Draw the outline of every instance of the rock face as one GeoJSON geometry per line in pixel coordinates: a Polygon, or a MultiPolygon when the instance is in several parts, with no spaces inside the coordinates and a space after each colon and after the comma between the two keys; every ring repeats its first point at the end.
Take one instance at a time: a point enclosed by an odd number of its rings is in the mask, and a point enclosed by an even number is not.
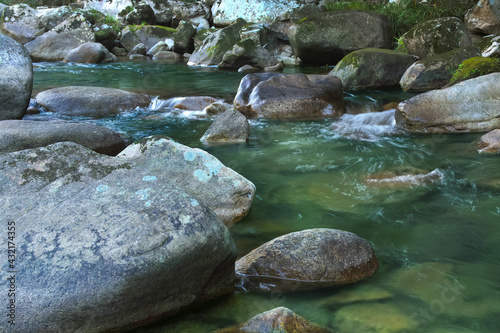
{"type": "Polygon", "coordinates": [[[222,61],[224,54],[232,48],[240,39],[239,31],[246,23],[243,19],[238,19],[233,24],[214,33],[204,39],[200,47],[196,48],[189,59],[189,64],[198,65],[217,65],[222,61]]]}
{"type": "Polygon", "coordinates": [[[31,59],[29,54],[25,48],[10,37],[0,34],[0,120],[13,119],[22,119],[29,104],[33,85],[33,71],[31,59]]]}
{"type": "Polygon", "coordinates": [[[144,22],[149,25],[155,25],[156,23],[155,13],[154,12],[150,5],[145,2],[140,2],[134,6],[134,8],[126,17],[126,22],[130,25],[140,25],[144,22]]]}
{"type": "Polygon", "coordinates": [[[412,132],[422,133],[484,132],[500,127],[500,73],[494,73],[465,81],[448,88],[440,90],[433,90],[416,96],[399,104],[396,113],[396,120],[398,124],[412,132]]]}
{"type": "Polygon", "coordinates": [[[149,97],[117,89],[98,87],[69,86],[47,90],[40,93],[36,96],[37,103],[48,111],[61,115],[82,116],[100,118],[120,113],[120,112],[138,107],[145,107],[149,105],[150,101],[149,97]]]}
{"type": "Polygon", "coordinates": [[[465,48],[461,48],[426,58],[415,63],[407,69],[400,81],[401,88],[406,91],[417,91],[422,92],[440,88],[446,85],[452,77],[452,73],[457,70],[462,62],[470,58],[480,56],[479,51],[474,47],[469,47],[465,48]]]}
{"type": "Polygon", "coordinates": [[[55,121],[4,120],[0,122],[0,152],[10,152],[33,148],[42,147],[59,142],[70,141],[81,145],[102,154],[112,155],[116,155],[125,148],[125,143],[119,134],[105,127],[83,123],[74,123],[55,121]]]}
{"type": "Polygon", "coordinates": [[[295,313],[289,309],[284,307],[279,307],[260,314],[250,319],[246,322],[238,326],[224,329],[218,331],[215,333],[271,333],[275,332],[286,333],[328,333],[330,330],[310,322],[295,313]]]}
{"type": "Polygon", "coordinates": [[[194,49],[194,38],[197,29],[190,23],[185,21],[180,21],[174,39],[173,51],[180,54],[188,53],[192,53],[194,49]]]}
{"type": "Polygon", "coordinates": [[[241,81],[233,104],[236,109],[248,117],[285,118],[301,117],[303,118],[333,116],[341,115],[344,111],[342,97],[342,84],[338,78],[327,75],[283,74],[271,73],[247,74],[241,81]]]}
{"type": "Polygon", "coordinates": [[[132,29],[128,26],[122,30],[122,36],[119,41],[124,45],[127,50],[132,50],[136,45],[141,43],[145,45],[148,50],[160,41],[164,41],[168,38],[172,39],[175,35],[175,29],[171,29],[157,26],[146,25],[144,26],[140,26],[136,29],[132,29]]]}
{"type": "Polygon", "coordinates": [[[418,24],[409,31],[404,34],[401,39],[408,53],[415,55],[423,59],[434,55],[447,52],[457,48],[464,48],[472,45],[467,29],[461,20],[454,17],[448,18],[441,18],[428,21],[418,24]]]}
{"type": "Polygon", "coordinates": [[[241,18],[248,22],[259,23],[263,22],[270,23],[277,17],[289,11],[302,5],[302,1],[294,0],[290,1],[276,0],[259,0],[255,1],[247,0],[223,0],[212,5],[212,14],[215,25],[224,26],[231,24],[236,19],[241,18]]]}
{"type": "Polygon", "coordinates": [[[473,10],[470,14],[467,19],[467,26],[470,31],[475,33],[490,34],[500,34],[500,2],[493,0],[479,0],[473,10]]]}
{"type": "Polygon", "coordinates": [[[236,273],[244,288],[248,288],[260,290],[277,290],[282,292],[342,285],[359,281],[369,277],[377,271],[379,264],[375,256],[374,251],[368,242],[352,233],[333,229],[311,229],[284,235],[268,242],[256,249],[236,262],[236,273]]]}
{"type": "Polygon", "coordinates": [[[116,60],[116,57],[107,50],[105,46],[100,43],[89,42],[81,45],[75,49],[71,50],[65,57],[64,60],[65,62],[88,63],[95,63],[93,64],[111,62],[116,60]]]}
{"type": "Polygon", "coordinates": [[[310,16],[291,26],[288,32],[289,39],[295,55],[305,63],[325,65],[326,64],[335,64],[348,54],[354,51],[365,48],[389,48],[391,42],[388,33],[388,20],[386,16],[378,13],[366,11],[336,11],[322,13],[310,16]]]}
{"type": "MultiPolygon", "coordinates": [[[[17,277],[24,287],[16,290],[16,331],[21,332],[35,332],[78,331],[89,332],[122,331],[175,313],[187,306],[229,293],[233,290],[235,246],[226,228],[218,217],[201,203],[196,195],[190,194],[172,176],[158,168],[147,168],[151,161],[157,166],[165,162],[173,151],[163,152],[154,145],[143,146],[135,158],[117,157],[113,158],[100,155],[73,143],[59,143],[47,147],[0,155],[0,203],[2,207],[0,222],[6,228],[9,221],[16,224],[16,238],[25,253],[16,258],[17,277]],[[152,157],[148,149],[156,150],[152,157]]],[[[210,192],[214,189],[207,183],[202,191],[210,192]]],[[[1,268],[7,272],[7,262],[1,268]]],[[[194,151],[185,146],[184,152],[194,151]]],[[[207,162],[214,160],[206,154],[207,162]]],[[[184,166],[191,164],[186,160],[184,166]]],[[[7,302],[6,294],[2,299],[7,302]]]]}
{"type": "Polygon", "coordinates": [[[74,15],[55,27],[55,28],[43,34],[25,45],[31,56],[33,61],[37,62],[42,61],[61,61],[70,51],[87,42],[95,42],[95,35],[88,22],[82,14],[74,14],[74,15]]]}
{"type": "Polygon", "coordinates": [[[39,35],[44,33],[45,31],[41,26],[38,18],[36,15],[37,11],[26,4],[16,4],[11,6],[6,7],[3,11],[0,8],[0,15],[2,18],[2,24],[0,24],[0,33],[9,36],[21,44],[25,44],[36,38],[39,35]]]}
{"type": "Polygon", "coordinates": [[[263,68],[277,65],[279,62],[271,53],[261,46],[257,45],[254,40],[248,38],[236,43],[228,52],[224,54],[222,61],[217,67],[224,68],[239,68],[245,65],[253,66],[259,68],[263,68]]]}
{"type": "Polygon", "coordinates": [[[474,142],[474,144],[480,153],[487,153],[500,154],[500,129],[496,129],[490,132],[489,132],[474,142]]]}
{"type": "Polygon", "coordinates": [[[249,136],[250,128],[248,121],[245,116],[233,109],[226,111],[218,117],[201,138],[202,141],[218,143],[244,142],[248,140],[249,136]]]}
{"type": "Polygon", "coordinates": [[[329,74],[339,78],[342,82],[343,87],[345,91],[351,91],[382,88],[394,86],[398,85],[401,78],[405,72],[414,62],[413,56],[407,54],[391,50],[375,49],[370,48],[352,52],[341,60],[329,74]]]}

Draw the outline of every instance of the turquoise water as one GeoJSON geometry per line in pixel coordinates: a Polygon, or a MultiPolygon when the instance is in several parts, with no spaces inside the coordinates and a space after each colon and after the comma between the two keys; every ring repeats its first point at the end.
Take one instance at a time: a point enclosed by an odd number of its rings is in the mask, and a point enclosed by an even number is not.
{"type": "MultiPolygon", "coordinates": [[[[169,109],[154,111],[145,109],[131,111],[115,117],[100,120],[76,119],[106,125],[120,132],[131,141],[152,134],[168,135],[182,144],[205,149],[254,183],[258,189],[250,215],[230,229],[241,257],[265,242],[283,234],[308,228],[325,227],[351,231],[368,240],[374,248],[382,267],[373,277],[353,285],[323,290],[272,295],[238,292],[172,319],[136,330],[136,332],[208,332],[243,322],[255,315],[278,306],[285,306],[310,320],[339,332],[428,332],[432,333],[477,332],[500,332],[500,264],[500,253],[497,249],[500,239],[500,156],[479,155],[470,144],[481,134],[426,136],[403,134],[386,122],[371,122],[361,117],[347,116],[337,120],[293,121],[252,120],[249,143],[220,146],[205,146],[198,140],[214,119],[176,114],[169,109]],[[409,170],[428,172],[436,169],[443,173],[443,182],[423,186],[387,188],[366,185],[365,179],[368,175],[409,170]]],[[[164,98],[194,95],[209,95],[230,101],[236,92],[242,74],[208,68],[189,67],[183,64],[121,63],[101,66],[91,65],[40,64],[35,67],[35,91],[41,91],[55,86],[76,85],[106,86],[137,91],[164,98]]],[[[351,112],[381,111],[384,104],[410,97],[396,89],[357,95],[346,95],[351,112]]],[[[304,68],[307,73],[328,73],[326,68],[304,68]]],[[[53,116],[41,114],[38,119],[53,116]]]]}

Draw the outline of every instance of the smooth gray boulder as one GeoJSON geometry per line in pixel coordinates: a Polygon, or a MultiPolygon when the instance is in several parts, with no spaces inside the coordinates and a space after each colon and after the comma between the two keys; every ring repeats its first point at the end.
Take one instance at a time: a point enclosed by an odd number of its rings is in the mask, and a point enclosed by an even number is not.
{"type": "Polygon", "coordinates": [[[328,75],[338,77],[342,82],[343,89],[346,91],[356,91],[383,88],[397,86],[401,78],[405,72],[415,61],[411,55],[397,51],[381,49],[368,48],[352,52],[341,60],[328,75]]]}
{"type": "Polygon", "coordinates": [[[409,54],[415,55],[422,59],[428,57],[450,51],[454,49],[467,47],[472,45],[466,26],[459,18],[453,17],[447,17],[430,20],[420,23],[415,26],[407,32],[401,37],[401,41],[409,54]]]}
{"type": "Polygon", "coordinates": [[[500,3],[495,0],[479,0],[476,5],[470,13],[469,12],[466,18],[467,22],[467,27],[470,31],[474,33],[489,34],[500,34],[500,3]]]}
{"type": "Polygon", "coordinates": [[[320,13],[306,17],[291,26],[288,31],[288,36],[295,55],[301,59],[305,64],[334,65],[348,54],[354,51],[365,48],[389,48],[391,43],[388,30],[388,18],[384,15],[375,12],[351,10],[349,11],[337,11],[320,13]]]}
{"type": "Polygon", "coordinates": [[[400,103],[397,108],[396,119],[398,125],[414,133],[446,133],[469,132],[486,132],[500,127],[500,73],[493,73],[464,81],[445,89],[428,91],[400,103]]]}
{"type": "Polygon", "coordinates": [[[58,25],[53,29],[43,34],[32,41],[28,42],[25,46],[29,52],[34,62],[49,61],[62,61],[68,53],[82,44],[88,42],[95,42],[95,35],[89,22],[87,22],[84,15],[79,13],[77,13],[58,25]]]}
{"type": "Polygon", "coordinates": [[[64,60],[65,62],[88,63],[98,64],[99,63],[107,63],[111,62],[116,61],[117,57],[110,53],[104,45],[100,43],[91,42],[87,42],[72,50],[65,56],[64,60]]]}
{"type": "Polygon", "coordinates": [[[53,143],[69,141],[76,143],[102,154],[112,155],[116,155],[123,150],[126,146],[120,135],[112,130],[105,127],[87,123],[74,123],[59,121],[41,121],[19,120],[5,120],[0,122],[0,153],[11,152],[32,148],[43,147],[53,143]]]}
{"type": "Polygon", "coordinates": [[[67,87],[55,88],[41,92],[36,97],[37,104],[48,111],[56,113],[60,115],[81,116],[99,118],[115,115],[121,112],[139,107],[147,107],[150,102],[150,97],[118,89],[100,87],[80,86],[69,86],[67,87]]]}
{"type": "Polygon", "coordinates": [[[246,75],[241,81],[233,104],[236,109],[248,117],[279,118],[310,118],[340,116],[344,112],[342,84],[339,78],[327,75],[284,74],[272,73],[257,73],[246,75]]]}
{"type": "MultiPolygon", "coordinates": [[[[161,169],[147,166],[168,163],[169,154],[152,144],[137,153],[137,158],[113,157],[98,154],[76,144],[67,142],[19,152],[0,155],[0,226],[16,225],[15,241],[20,253],[16,258],[16,321],[15,332],[31,333],[44,332],[98,332],[127,330],[176,313],[183,309],[231,292],[234,287],[234,264],[236,249],[227,229],[217,215],[201,203],[197,195],[186,193],[187,189],[176,183],[176,177],[161,169]],[[157,151],[148,155],[148,149],[157,151]]],[[[0,331],[12,331],[4,319],[0,324],[0,331]]],[[[204,185],[202,192],[210,192],[214,190],[213,183],[204,185]]],[[[186,160],[177,166],[182,168],[190,165],[190,161],[186,160]]],[[[6,260],[1,266],[5,272],[10,269],[6,260]]],[[[3,293],[0,299],[7,305],[7,293],[3,293]]],[[[206,153],[206,164],[214,160],[206,153]]],[[[193,151],[186,147],[185,152],[193,151]]]]}
{"type": "Polygon", "coordinates": [[[373,275],[379,269],[379,264],[372,247],[366,240],[350,232],[333,229],[319,228],[305,230],[284,235],[269,241],[238,260],[235,267],[237,277],[243,288],[264,291],[279,291],[283,292],[337,286],[360,281],[373,275]]]}
{"type": "Polygon", "coordinates": [[[29,104],[33,85],[33,69],[31,59],[27,50],[21,45],[10,37],[0,34],[0,120],[13,119],[22,119],[29,104]]]}
{"type": "Polygon", "coordinates": [[[202,137],[201,140],[209,143],[221,143],[244,142],[248,140],[250,131],[250,127],[248,121],[245,116],[236,110],[232,109],[226,111],[217,118],[207,130],[202,137]]]}
{"type": "Polygon", "coordinates": [[[460,64],[467,59],[480,56],[479,50],[472,46],[465,48],[461,48],[429,57],[418,61],[408,68],[401,78],[400,83],[401,88],[406,91],[415,91],[422,92],[442,88],[449,82],[452,77],[454,72],[458,69],[460,64]]]}

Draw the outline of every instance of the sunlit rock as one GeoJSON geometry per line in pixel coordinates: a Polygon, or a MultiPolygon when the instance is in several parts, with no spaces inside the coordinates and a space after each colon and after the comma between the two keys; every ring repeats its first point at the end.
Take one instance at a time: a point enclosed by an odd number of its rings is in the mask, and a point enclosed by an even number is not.
{"type": "Polygon", "coordinates": [[[247,141],[249,137],[250,127],[247,118],[235,109],[225,111],[215,120],[202,137],[201,140],[210,143],[220,143],[243,142],[247,141]]]}
{"type": "Polygon", "coordinates": [[[271,240],[238,260],[236,264],[236,273],[242,288],[265,291],[291,291],[343,285],[360,281],[371,276],[377,271],[379,264],[373,249],[367,241],[352,233],[333,229],[323,229],[319,228],[300,231],[288,234],[271,240]]]}
{"type": "Polygon", "coordinates": [[[500,154],[500,129],[496,129],[484,135],[473,143],[478,150],[478,152],[483,153],[487,153],[500,154]]]}
{"type": "Polygon", "coordinates": [[[95,64],[100,63],[107,63],[111,62],[116,61],[117,57],[112,54],[100,43],[89,42],[83,44],[76,48],[72,50],[65,56],[64,61],[66,62],[87,63],[91,63],[95,64]]]}
{"type": "Polygon", "coordinates": [[[468,14],[467,19],[467,26],[470,31],[475,33],[490,34],[500,34],[500,2],[493,0],[479,0],[473,10],[468,14]]]}

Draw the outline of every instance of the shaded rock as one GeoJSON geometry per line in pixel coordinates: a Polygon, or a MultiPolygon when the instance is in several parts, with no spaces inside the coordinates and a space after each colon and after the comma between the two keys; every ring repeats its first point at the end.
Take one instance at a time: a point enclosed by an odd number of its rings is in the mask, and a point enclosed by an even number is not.
{"type": "Polygon", "coordinates": [[[116,57],[110,53],[105,46],[99,43],[91,42],[87,42],[72,50],[65,56],[64,60],[65,62],[88,63],[106,63],[116,61],[116,57]]]}
{"type": "Polygon", "coordinates": [[[224,26],[231,24],[236,19],[241,18],[248,22],[257,23],[265,22],[270,23],[277,17],[286,12],[301,5],[301,1],[295,0],[285,2],[278,0],[259,0],[255,1],[245,0],[224,0],[215,3],[212,7],[212,14],[215,25],[224,26]]]}
{"type": "Polygon", "coordinates": [[[194,48],[196,49],[200,47],[203,43],[204,40],[209,36],[219,30],[215,28],[211,28],[209,29],[205,29],[197,30],[197,31],[194,37],[194,48]]]}
{"type": "Polygon", "coordinates": [[[140,54],[133,54],[129,56],[130,61],[131,60],[146,61],[150,60],[150,58],[148,56],[140,54]]]}
{"type": "Polygon", "coordinates": [[[276,57],[283,65],[285,67],[296,67],[301,65],[302,64],[302,60],[299,58],[292,56],[291,57],[287,56],[280,55],[276,57]]]}
{"type": "Polygon", "coordinates": [[[112,53],[113,54],[119,57],[127,56],[128,53],[126,49],[118,47],[113,47],[111,51],[112,53]]]}
{"type": "Polygon", "coordinates": [[[500,154],[500,129],[496,129],[490,132],[489,132],[474,142],[475,147],[477,148],[479,153],[487,153],[500,154]]]}
{"type": "Polygon", "coordinates": [[[37,62],[42,61],[61,61],[70,51],[87,42],[95,42],[95,36],[90,26],[90,25],[82,14],[75,14],[54,28],[26,44],[25,45],[26,49],[29,51],[33,61],[37,62]]]}
{"type": "Polygon", "coordinates": [[[368,48],[352,52],[341,60],[328,75],[337,76],[341,81],[345,91],[351,91],[373,89],[396,86],[405,72],[414,62],[413,56],[398,51],[368,48]]]}
{"type": "Polygon", "coordinates": [[[179,54],[171,51],[161,51],[157,53],[151,58],[154,60],[178,60],[182,58],[182,55],[179,54]]]}
{"type": "Polygon", "coordinates": [[[288,291],[337,286],[356,282],[369,277],[377,271],[379,264],[372,248],[368,242],[352,233],[333,229],[310,229],[288,234],[271,240],[238,260],[235,267],[237,276],[244,288],[248,288],[265,291],[288,291]]]}
{"type": "Polygon", "coordinates": [[[146,54],[150,56],[153,56],[159,52],[167,51],[171,51],[171,50],[167,44],[165,42],[161,41],[160,41],[152,47],[151,48],[146,54]]]}
{"type": "Polygon", "coordinates": [[[145,96],[118,89],[98,87],[69,86],[67,87],[56,88],[40,92],[36,97],[37,103],[48,111],[56,113],[60,115],[81,116],[99,118],[117,114],[123,111],[133,109],[137,107],[147,107],[150,102],[150,98],[145,96]]]}
{"type": "Polygon", "coordinates": [[[279,72],[283,71],[284,66],[283,63],[279,62],[275,65],[264,67],[264,71],[267,72],[279,72]]]}
{"type": "Polygon", "coordinates": [[[108,26],[107,24],[104,24],[99,27],[95,27],[94,29],[95,33],[95,38],[96,42],[103,44],[109,51],[111,51],[115,45],[115,41],[117,37],[117,34],[113,27],[108,26]]]}
{"type": "Polygon", "coordinates": [[[272,333],[276,332],[285,333],[327,333],[332,331],[310,322],[304,318],[296,314],[289,309],[284,307],[278,307],[255,316],[244,323],[240,325],[216,331],[216,333],[245,333],[272,333]]]}
{"type": "Polygon", "coordinates": [[[46,31],[51,30],[64,21],[70,18],[76,11],[67,6],[62,6],[60,7],[49,8],[45,7],[37,7],[37,16],[39,21],[39,25],[46,31]]]}
{"type": "Polygon", "coordinates": [[[467,16],[467,26],[470,31],[475,33],[490,34],[500,34],[500,2],[493,0],[479,0],[476,5],[473,9],[471,13],[467,16]]]}
{"type": "Polygon", "coordinates": [[[238,67],[238,72],[243,73],[252,73],[259,72],[261,69],[254,67],[250,65],[244,65],[239,68],[238,67]]]}
{"type": "Polygon", "coordinates": [[[176,30],[171,28],[162,27],[162,26],[147,25],[141,26],[143,25],[133,28],[129,26],[122,30],[122,36],[120,39],[120,41],[127,50],[132,50],[137,44],[141,43],[145,45],[147,50],[151,48],[160,41],[164,41],[168,38],[174,38],[176,30]]]}
{"type": "Polygon", "coordinates": [[[194,37],[197,31],[197,30],[191,23],[184,21],[180,21],[174,39],[173,51],[181,54],[188,53],[192,53],[194,50],[194,37]]]}
{"type": "Polygon", "coordinates": [[[491,57],[500,58],[500,36],[490,35],[482,38],[479,42],[474,45],[480,49],[481,53],[481,56],[486,57],[491,57]]]}
{"type": "MultiPolygon", "coordinates": [[[[167,162],[171,153],[160,152],[154,144],[143,148],[143,155],[136,158],[102,156],[73,143],[58,143],[47,147],[0,155],[0,203],[2,207],[1,224],[6,225],[9,220],[23,227],[16,229],[16,239],[22,240],[24,255],[17,258],[18,271],[16,275],[24,287],[16,291],[16,308],[20,309],[16,329],[20,332],[82,331],[86,332],[123,331],[174,314],[186,307],[229,293],[233,290],[235,247],[226,227],[212,211],[199,203],[197,196],[190,194],[167,173],[155,167],[147,167],[152,159],[154,164],[167,162]],[[152,155],[147,153],[150,149],[155,151],[152,155]]],[[[191,163],[186,160],[181,164],[187,167],[191,163]]]]}
{"type": "Polygon", "coordinates": [[[401,39],[408,53],[415,55],[423,59],[434,55],[447,52],[454,49],[467,47],[472,45],[467,29],[461,20],[455,17],[440,18],[423,22],[415,26],[409,31],[404,34],[401,39]]]}
{"type": "Polygon", "coordinates": [[[222,102],[215,102],[213,103],[212,103],[206,107],[205,107],[203,111],[208,115],[214,115],[223,113],[228,110],[233,109],[233,106],[230,104],[222,102]]]}
{"type": "Polygon", "coordinates": [[[27,50],[21,45],[13,39],[0,33],[0,120],[13,119],[22,119],[29,105],[33,84],[33,69],[31,59],[27,50]]]}
{"type": "Polygon", "coordinates": [[[130,56],[136,54],[142,55],[146,55],[147,51],[147,50],[146,46],[142,43],[140,43],[138,44],[132,48],[128,54],[130,56]]]}
{"type": "Polygon", "coordinates": [[[200,46],[195,49],[192,55],[189,59],[189,64],[196,65],[217,65],[222,61],[224,54],[230,50],[240,39],[239,31],[247,23],[243,20],[238,18],[234,23],[227,27],[217,31],[214,33],[209,35],[205,38],[200,46]]]}
{"type": "Polygon", "coordinates": [[[364,184],[371,186],[381,187],[400,188],[418,186],[425,186],[434,183],[438,183],[443,181],[444,175],[441,170],[437,169],[427,173],[425,171],[417,170],[396,170],[396,172],[390,172],[371,175],[364,179],[364,184]]]}
{"type": "Polygon", "coordinates": [[[500,72],[500,59],[495,58],[473,57],[475,58],[468,59],[461,63],[458,70],[454,73],[449,82],[446,86],[451,86],[457,83],[474,78],[496,72],[500,72]]]}
{"type": "Polygon", "coordinates": [[[300,21],[292,25],[288,31],[288,36],[295,55],[301,59],[304,63],[325,65],[326,64],[335,64],[348,54],[354,51],[365,48],[389,48],[390,44],[390,40],[388,32],[388,20],[386,16],[378,13],[366,11],[337,11],[321,13],[307,17],[300,21]]]}
{"type": "Polygon", "coordinates": [[[70,141],[81,145],[102,154],[112,155],[116,155],[125,148],[125,144],[120,135],[112,130],[105,127],[92,124],[82,123],[75,123],[56,121],[39,121],[17,120],[0,121],[0,153],[17,151],[25,149],[41,147],[59,142],[70,141]]]}
{"type": "Polygon", "coordinates": [[[267,73],[247,74],[241,81],[233,104],[236,109],[248,117],[257,117],[276,118],[338,116],[343,113],[342,88],[340,80],[334,76],[322,75],[288,74],[267,73]]]}
{"type": "Polygon", "coordinates": [[[133,25],[140,25],[144,22],[149,25],[155,25],[156,23],[155,13],[149,4],[143,1],[142,1],[135,5],[134,4],[134,9],[126,15],[125,19],[128,24],[133,25]]]}
{"type": "Polygon", "coordinates": [[[210,7],[205,1],[191,1],[193,2],[185,1],[172,0],[164,2],[160,1],[152,2],[152,4],[158,24],[162,24],[168,26],[177,27],[180,21],[184,21],[192,23],[194,25],[198,25],[198,23],[211,18],[210,7]]]}
{"type": "Polygon", "coordinates": [[[3,11],[0,9],[1,22],[0,27],[0,33],[8,36],[12,38],[20,44],[25,44],[33,40],[45,32],[45,30],[42,25],[38,16],[36,15],[38,11],[25,4],[16,4],[11,6],[7,6],[3,11]]]}
{"type": "Polygon", "coordinates": [[[470,58],[481,55],[476,47],[468,47],[466,48],[461,48],[429,57],[422,60],[418,61],[408,68],[402,77],[400,83],[401,88],[406,91],[417,91],[422,92],[431,90],[441,88],[447,84],[453,76],[453,72],[457,70],[462,62],[470,58]]]}
{"type": "Polygon", "coordinates": [[[238,68],[244,65],[248,65],[260,68],[270,67],[278,64],[279,62],[271,53],[264,48],[256,44],[254,40],[248,38],[238,42],[229,50],[223,55],[222,62],[217,66],[221,68],[238,68]]]}
{"type": "Polygon", "coordinates": [[[500,127],[500,73],[494,73],[465,81],[445,89],[429,91],[402,102],[398,106],[396,114],[396,120],[398,124],[412,132],[423,133],[482,132],[489,131],[500,127]]]}
{"type": "Polygon", "coordinates": [[[250,127],[248,121],[245,116],[236,110],[232,109],[226,111],[217,118],[202,136],[201,141],[217,143],[245,142],[249,139],[250,127]]]}

